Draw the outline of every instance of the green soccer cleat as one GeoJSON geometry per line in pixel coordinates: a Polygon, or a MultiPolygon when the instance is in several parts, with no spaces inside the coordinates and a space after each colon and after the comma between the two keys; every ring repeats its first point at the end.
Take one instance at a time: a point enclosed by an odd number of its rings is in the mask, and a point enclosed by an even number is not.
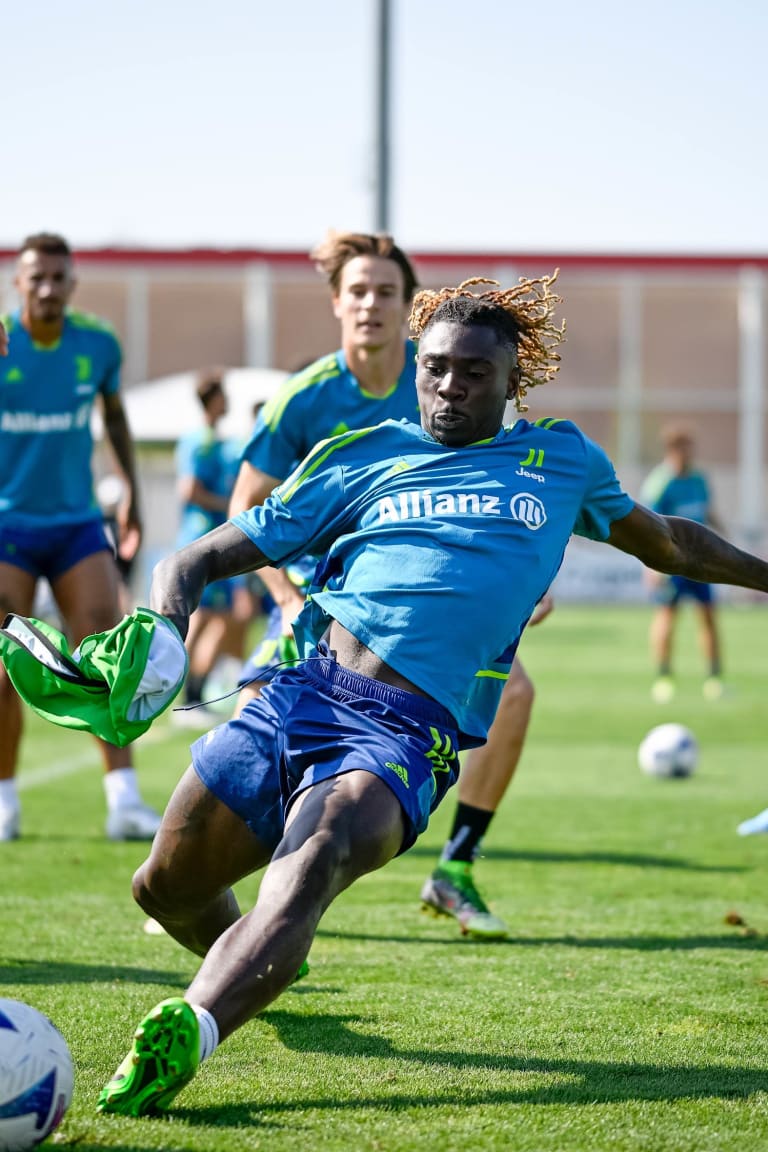
{"type": "Polygon", "coordinates": [[[305,978],[310,973],[310,967],[308,961],[305,959],[302,963],[297,973],[292,982],[293,985],[305,978]]]}
{"type": "Polygon", "coordinates": [[[465,862],[444,861],[440,863],[424,884],[421,892],[422,908],[434,914],[453,917],[458,921],[462,934],[487,940],[507,938],[509,930],[505,923],[491,912],[476,888],[472,873],[472,865],[465,862]]]}
{"type": "Polygon", "coordinates": [[[193,1008],[182,998],[174,997],[163,1001],[155,1007],[137,1028],[131,1050],[100,1093],[97,1111],[138,1117],[163,1112],[183,1087],[194,1077],[199,1061],[199,1025],[193,1008]]]}

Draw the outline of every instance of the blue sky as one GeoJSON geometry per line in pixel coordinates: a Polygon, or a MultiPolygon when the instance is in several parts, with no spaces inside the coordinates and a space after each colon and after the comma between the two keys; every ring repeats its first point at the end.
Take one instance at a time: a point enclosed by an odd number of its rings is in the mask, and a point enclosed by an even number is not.
{"type": "MultiPolygon", "coordinates": [[[[768,149],[765,145],[767,5],[757,0],[647,0],[641,5],[569,0],[393,0],[392,232],[412,250],[683,251],[768,253],[768,149]]],[[[64,232],[77,247],[110,244],[308,247],[329,228],[374,227],[375,180],[373,0],[130,0],[40,0],[7,8],[3,15],[3,191],[0,197],[0,246],[14,247],[25,233],[45,227],[64,232]]]]}

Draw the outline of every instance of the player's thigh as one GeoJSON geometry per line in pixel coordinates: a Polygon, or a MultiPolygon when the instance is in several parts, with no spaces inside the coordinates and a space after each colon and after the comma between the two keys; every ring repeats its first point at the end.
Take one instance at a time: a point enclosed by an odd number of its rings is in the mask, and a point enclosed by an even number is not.
{"type": "Polygon", "coordinates": [[[707,601],[699,600],[697,606],[702,623],[709,629],[713,630],[715,626],[715,603],[711,600],[707,601]]]}
{"type": "MultiPolygon", "coordinates": [[[[31,615],[36,584],[36,577],[25,570],[5,563],[0,563],[0,626],[7,614],[11,612],[24,616],[31,615]]],[[[0,660],[0,692],[5,702],[10,697],[16,699],[15,693],[12,689],[4,666],[0,660]]]]}
{"type": "Polygon", "coordinates": [[[110,629],[116,624],[120,615],[119,602],[119,583],[117,570],[112,553],[102,550],[86,556],[51,582],[53,594],[74,638],[79,640],[88,635],[110,629]]]}
{"type": "Polygon", "coordinates": [[[403,810],[395,794],[381,779],[369,771],[360,770],[347,772],[320,781],[297,795],[289,810],[284,836],[274,855],[275,860],[294,852],[308,851],[311,858],[313,852],[330,860],[330,867],[337,872],[335,887],[340,890],[359,876],[383,866],[401,850],[405,833],[403,810]]]}
{"type": "Polygon", "coordinates": [[[156,895],[204,903],[227,889],[238,880],[266,864],[271,854],[242,820],[204,785],[191,765],[179,781],[166,807],[160,827],[153,841],[150,855],[136,876],[156,895]]]}
{"type": "Polygon", "coordinates": [[[4,617],[9,612],[28,616],[32,610],[37,579],[33,574],[14,565],[0,562],[0,617],[4,617]]]}

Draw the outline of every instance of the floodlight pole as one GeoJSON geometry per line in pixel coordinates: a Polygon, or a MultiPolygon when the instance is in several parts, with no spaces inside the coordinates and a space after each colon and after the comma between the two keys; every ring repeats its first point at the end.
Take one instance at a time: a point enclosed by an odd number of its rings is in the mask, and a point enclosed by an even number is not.
{"type": "Polygon", "coordinates": [[[391,92],[391,0],[376,0],[375,43],[375,106],[376,146],[374,182],[375,188],[375,230],[380,231],[390,231],[390,114],[391,92]]]}

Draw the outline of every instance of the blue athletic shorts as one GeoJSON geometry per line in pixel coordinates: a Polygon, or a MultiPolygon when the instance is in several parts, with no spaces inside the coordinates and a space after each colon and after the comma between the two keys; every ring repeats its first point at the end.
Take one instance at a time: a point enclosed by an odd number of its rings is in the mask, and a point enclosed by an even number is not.
{"type": "Polygon", "coordinates": [[[80,523],[29,529],[0,527],[0,562],[4,562],[24,570],[36,577],[44,577],[51,583],[87,556],[105,550],[113,554],[113,547],[100,519],[80,523]]]}
{"type": "Polygon", "coordinates": [[[290,661],[299,660],[295,642],[292,637],[282,636],[282,613],[279,607],[275,606],[270,611],[264,635],[243,667],[238,680],[238,687],[242,688],[254,682],[262,682],[270,680],[276,669],[290,661]]]}
{"type": "Polygon", "coordinates": [[[192,745],[192,763],[202,783],[243,820],[263,844],[274,850],[283,834],[285,819],[293,798],[313,784],[355,770],[366,770],[381,778],[395,794],[403,809],[406,830],[401,852],[409,848],[428,824],[429,816],[459,775],[458,743],[455,720],[439,703],[352,672],[323,655],[279,672],[258,698],[247,705],[240,716],[214,729],[192,745]]]}
{"type": "Polygon", "coordinates": [[[692,599],[702,604],[707,605],[713,603],[715,598],[713,585],[693,580],[680,576],[668,576],[654,594],[654,602],[660,605],[675,606],[683,599],[692,599]]]}

